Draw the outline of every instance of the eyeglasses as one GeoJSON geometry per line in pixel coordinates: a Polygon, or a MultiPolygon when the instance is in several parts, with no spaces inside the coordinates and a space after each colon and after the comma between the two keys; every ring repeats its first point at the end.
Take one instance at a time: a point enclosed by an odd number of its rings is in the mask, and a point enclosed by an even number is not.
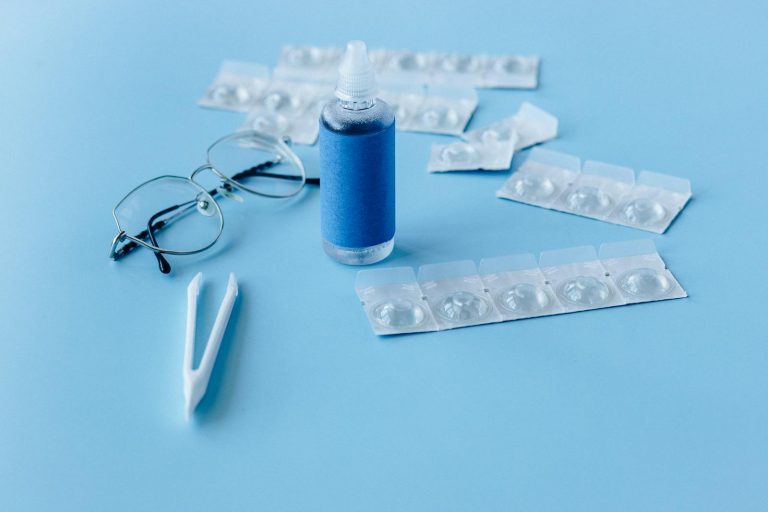
{"type": "Polygon", "coordinates": [[[118,230],[111,247],[110,258],[117,261],[142,246],[154,251],[161,272],[169,273],[172,268],[163,254],[184,255],[199,253],[211,247],[219,238],[223,230],[224,220],[221,208],[214,198],[221,195],[242,202],[235,190],[271,198],[287,198],[298,194],[306,184],[319,185],[319,178],[307,178],[303,164],[284,140],[256,131],[242,131],[223,137],[212,144],[207,151],[207,163],[199,167],[188,177],[164,175],[150,180],[133,189],[112,210],[118,230]],[[203,173],[210,173],[217,183],[214,187],[206,189],[198,180],[203,173]]]}

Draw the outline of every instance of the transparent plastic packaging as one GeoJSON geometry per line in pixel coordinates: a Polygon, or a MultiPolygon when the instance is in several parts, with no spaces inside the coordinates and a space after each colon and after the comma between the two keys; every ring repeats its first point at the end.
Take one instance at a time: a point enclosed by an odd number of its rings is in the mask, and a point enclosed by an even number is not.
{"type": "Polygon", "coordinates": [[[245,120],[241,126],[241,130],[255,130],[275,135],[290,137],[291,141],[297,144],[311,145],[316,142],[319,128],[318,121],[321,108],[332,95],[332,88],[324,85],[277,80],[271,82],[256,99],[251,107],[245,120]]]}
{"type": "Polygon", "coordinates": [[[241,126],[241,130],[256,130],[273,136],[289,136],[294,143],[311,145],[316,142],[318,131],[318,120],[322,106],[333,96],[333,86],[328,84],[279,80],[270,77],[269,69],[263,66],[239,62],[225,62],[214,80],[198,102],[201,106],[221,109],[248,112],[247,117],[241,126]]]}
{"type": "MultiPolygon", "coordinates": [[[[511,54],[496,55],[425,52],[379,49],[370,51],[370,57],[375,67],[377,75],[382,83],[414,83],[432,85],[438,84],[501,88],[535,88],[538,84],[539,58],[535,56],[524,56],[511,54]]],[[[275,72],[277,77],[295,79],[334,81],[341,54],[341,49],[306,45],[302,46],[284,46],[280,54],[275,72]]]]}
{"type": "Polygon", "coordinates": [[[501,317],[477,272],[474,262],[467,260],[440,264],[431,264],[421,266],[418,273],[419,284],[441,330],[501,321],[501,317]]]}
{"type": "Polygon", "coordinates": [[[357,273],[356,288],[358,296],[375,333],[381,335],[403,333],[427,332],[437,330],[437,325],[416,278],[414,271],[411,267],[392,267],[394,268],[362,270],[357,273]]]}
{"type": "Polygon", "coordinates": [[[558,121],[556,117],[527,102],[522,104],[518,112],[514,115],[491,124],[462,134],[463,142],[455,142],[447,144],[432,144],[429,162],[427,167],[429,172],[481,170],[492,171],[509,169],[515,151],[554,138],[557,133],[558,121]]]}
{"type": "Polygon", "coordinates": [[[380,91],[379,96],[391,106],[395,112],[397,123],[397,130],[454,135],[461,135],[476,109],[478,104],[477,94],[473,88],[461,87],[433,86],[426,87],[420,86],[402,86],[398,87],[390,85],[380,91]]]}
{"type": "Polygon", "coordinates": [[[633,169],[595,161],[587,161],[582,165],[579,157],[537,148],[531,152],[528,158],[506,181],[496,193],[497,197],[507,199],[657,233],[664,233],[692,196],[689,180],[643,170],[636,178],[633,169]]]}
{"type": "Polygon", "coordinates": [[[539,263],[541,270],[566,312],[580,311],[614,306],[624,304],[621,295],[600,261],[593,246],[584,246],[560,250],[543,252],[540,257],[539,263]]]}
{"type": "Polygon", "coordinates": [[[410,267],[384,268],[358,272],[356,290],[375,333],[381,335],[434,331],[639,303],[684,298],[688,295],[669,270],[650,239],[603,244],[598,252],[591,246],[543,252],[538,259],[531,253],[482,259],[478,268],[469,260],[422,266],[416,276],[410,267]]]}
{"type": "Polygon", "coordinates": [[[478,170],[495,171],[508,169],[511,163],[517,138],[515,134],[512,138],[500,141],[477,141],[471,142],[459,140],[448,144],[432,144],[427,168],[428,172],[440,172],[478,170]]]}
{"type": "Polygon", "coordinates": [[[267,67],[250,63],[230,61],[224,61],[221,66],[216,76],[201,98],[198,100],[198,104],[204,107],[241,111],[246,111],[250,109],[270,83],[270,73],[267,67]]]}
{"type": "Polygon", "coordinates": [[[479,141],[483,142],[492,141],[501,141],[509,139],[515,134],[517,138],[514,150],[519,150],[556,138],[558,129],[558,118],[528,102],[523,102],[516,114],[498,121],[486,126],[465,132],[461,137],[470,142],[479,141]]]}

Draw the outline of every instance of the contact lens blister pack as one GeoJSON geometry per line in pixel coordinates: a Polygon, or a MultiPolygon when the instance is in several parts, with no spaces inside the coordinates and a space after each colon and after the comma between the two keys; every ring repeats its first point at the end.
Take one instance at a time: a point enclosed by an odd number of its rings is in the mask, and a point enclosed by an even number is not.
{"type": "Polygon", "coordinates": [[[564,312],[571,312],[615,306],[624,304],[621,294],[598,258],[598,254],[592,246],[578,247],[540,253],[539,265],[547,283],[555,293],[563,308],[564,312]]]}
{"type": "Polygon", "coordinates": [[[430,172],[467,171],[481,170],[492,171],[506,170],[510,167],[517,140],[517,135],[513,133],[511,137],[506,140],[468,141],[459,140],[448,144],[432,144],[427,169],[430,172]]]}
{"type": "Polygon", "coordinates": [[[398,130],[454,135],[461,135],[477,107],[478,101],[474,88],[460,87],[430,86],[408,87],[393,87],[381,90],[379,96],[391,106],[395,112],[398,130]]]}
{"type": "Polygon", "coordinates": [[[546,278],[539,267],[536,257],[532,254],[519,254],[507,256],[481,259],[479,267],[479,272],[488,292],[496,304],[504,320],[509,320],[550,315],[564,312],[564,308],[557,299],[552,289],[548,285],[546,278]]]}
{"type": "Polygon", "coordinates": [[[557,152],[536,148],[518,170],[513,173],[496,193],[497,197],[592,218],[657,233],[664,233],[691,197],[690,182],[685,179],[644,170],[636,176],[632,169],[594,161],[587,161],[582,165],[578,157],[557,152]]]}
{"type": "Polygon", "coordinates": [[[358,296],[375,333],[380,335],[434,331],[438,328],[416,278],[414,271],[411,267],[396,267],[392,268],[363,270],[357,273],[356,286],[358,296]]]}
{"type": "Polygon", "coordinates": [[[342,48],[287,45],[281,49],[274,72],[277,78],[292,80],[313,81],[335,83],[338,77],[338,69],[343,52],[342,48]]]}
{"type": "Polygon", "coordinates": [[[418,273],[418,282],[440,330],[498,322],[502,319],[485,287],[474,262],[469,260],[438,264],[431,264],[420,266],[418,273]]]}
{"type": "Polygon", "coordinates": [[[322,107],[332,98],[332,88],[320,84],[274,80],[258,97],[251,107],[241,129],[255,130],[275,135],[288,136],[294,143],[310,145],[314,144],[317,138],[319,129],[318,121],[322,107]]]}
{"type": "Polygon", "coordinates": [[[599,255],[604,268],[614,281],[627,304],[686,297],[686,293],[669,270],[657,252],[653,243],[649,239],[623,242],[607,243],[601,246],[599,255]]]}
{"type": "Polygon", "coordinates": [[[230,61],[224,61],[221,66],[216,76],[201,98],[198,100],[198,104],[205,107],[239,111],[247,111],[268,86],[270,82],[270,73],[267,67],[250,63],[230,61]]]}
{"type": "MultiPolygon", "coordinates": [[[[535,88],[538,82],[539,58],[535,56],[467,54],[378,49],[368,53],[376,69],[377,77],[382,83],[406,83],[463,85],[477,87],[510,88],[535,88]]],[[[282,48],[275,71],[276,76],[290,79],[334,81],[342,51],[338,48],[291,45],[282,48]]]]}
{"type": "Polygon", "coordinates": [[[447,144],[432,144],[428,172],[436,172],[479,170],[493,171],[509,169],[515,151],[552,139],[557,135],[558,121],[555,116],[525,101],[516,114],[483,127],[462,133],[463,142],[455,142],[447,144]]]}
{"type": "Polygon", "coordinates": [[[491,323],[687,297],[686,293],[669,270],[650,239],[603,244],[598,252],[591,246],[543,252],[538,259],[531,253],[482,259],[478,269],[471,260],[421,266],[417,277],[409,266],[358,271],[356,290],[374,332],[380,335],[435,331],[491,323]]]}
{"type": "Polygon", "coordinates": [[[517,140],[514,150],[519,150],[556,138],[558,129],[558,118],[528,102],[523,102],[516,114],[498,121],[486,126],[465,132],[461,137],[470,142],[502,141],[506,140],[516,134],[517,140]]]}

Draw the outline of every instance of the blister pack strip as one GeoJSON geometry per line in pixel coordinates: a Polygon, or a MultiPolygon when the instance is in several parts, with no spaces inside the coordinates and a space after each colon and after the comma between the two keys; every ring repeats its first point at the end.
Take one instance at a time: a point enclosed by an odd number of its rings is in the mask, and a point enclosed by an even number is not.
{"type": "MultiPolygon", "coordinates": [[[[444,53],[378,49],[370,52],[370,57],[376,69],[377,77],[381,83],[458,84],[477,87],[512,88],[536,88],[538,83],[539,60],[538,56],[470,54],[444,53]]],[[[275,70],[276,76],[290,79],[335,81],[339,62],[343,51],[339,48],[329,48],[301,45],[283,47],[275,70]]]]}
{"type": "Polygon", "coordinates": [[[315,143],[318,135],[318,121],[321,109],[333,96],[333,87],[328,84],[277,80],[270,77],[269,69],[263,66],[236,62],[225,62],[214,80],[198,102],[201,106],[231,110],[249,112],[240,129],[255,130],[278,136],[289,136],[294,143],[311,145],[315,143]]]}
{"type": "Polygon", "coordinates": [[[391,86],[381,88],[378,95],[391,106],[395,112],[397,129],[403,131],[421,132],[454,135],[461,135],[476,109],[478,104],[477,94],[473,88],[469,87],[439,86],[416,86],[402,87],[391,86]]]}
{"type": "Polygon", "coordinates": [[[432,144],[427,168],[429,172],[466,171],[475,170],[496,171],[509,169],[515,151],[552,139],[557,135],[558,119],[551,114],[525,101],[516,114],[488,125],[462,134],[464,140],[446,144],[432,144]]]}
{"type": "MultiPolygon", "coordinates": [[[[318,134],[318,122],[323,106],[334,98],[334,85],[320,81],[300,81],[271,78],[269,69],[263,66],[237,62],[225,62],[214,80],[198,102],[203,107],[249,112],[240,129],[256,130],[275,135],[287,135],[297,144],[314,144],[318,134]]],[[[393,106],[397,119],[396,126],[398,130],[458,135],[462,134],[477,107],[478,101],[476,91],[470,87],[444,86],[393,86],[380,90],[379,96],[393,106]]]]}
{"type": "Polygon", "coordinates": [[[586,161],[583,165],[577,156],[536,148],[529,157],[510,177],[496,193],[497,197],[592,218],[657,233],[664,233],[692,196],[689,180],[663,174],[642,170],[636,177],[632,169],[594,161],[586,161]]]}
{"type": "Polygon", "coordinates": [[[639,303],[687,297],[686,292],[668,269],[650,239],[603,244],[598,252],[591,246],[543,252],[538,259],[531,253],[482,259],[478,268],[471,260],[421,266],[417,275],[411,267],[402,267],[362,270],[357,274],[356,291],[375,335],[385,335],[437,331],[469,326],[639,303]]]}

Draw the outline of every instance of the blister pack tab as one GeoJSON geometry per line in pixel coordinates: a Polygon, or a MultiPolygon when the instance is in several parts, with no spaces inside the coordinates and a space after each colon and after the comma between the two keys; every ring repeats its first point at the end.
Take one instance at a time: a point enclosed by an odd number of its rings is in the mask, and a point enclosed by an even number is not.
{"type": "Polygon", "coordinates": [[[201,98],[198,100],[198,104],[205,107],[239,111],[248,111],[270,83],[270,73],[267,67],[250,63],[230,61],[224,61],[221,66],[216,76],[201,98]]]}
{"type": "Polygon", "coordinates": [[[687,297],[686,293],[659,255],[651,240],[605,243],[598,252],[591,246],[543,252],[538,259],[531,253],[481,259],[479,268],[470,260],[422,266],[416,276],[410,267],[385,268],[359,271],[356,290],[375,334],[383,335],[435,331],[536,317],[687,297]]]}
{"type": "Polygon", "coordinates": [[[580,159],[572,155],[535,148],[529,157],[510,177],[496,193],[497,197],[592,218],[657,233],[663,233],[691,198],[690,181],[677,177],[642,170],[636,179],[633,169],[594,161],[587,161],[582,165],[580,159]]]}
{"type": "MultiPolygon", "coordinates": [[[[407,83],[461,85],[477,87],[512,88],[535,88],[538,84],[539,57],[509,54],[499,55],[444,53],[378,49],[368,52],[376,70],[378,80],[382,83],[407,83]]],[[[334,81],[342,52],[340,48],[292,45],[283,47],[275,71],[277,77],[294,79],[334,81]]]]}
{"type": "Polygon", "coordinates": [[[465,142],[455,142],[447,144],[432,144],[428,172],[464,171],[471,170],[505,170],[509,169],[515,151],[554,138],[557,134],[558,121],[556,117],[530,103],[524,102],[516,114],[480,128],[466,132],[462,136],[465,142]]]}

